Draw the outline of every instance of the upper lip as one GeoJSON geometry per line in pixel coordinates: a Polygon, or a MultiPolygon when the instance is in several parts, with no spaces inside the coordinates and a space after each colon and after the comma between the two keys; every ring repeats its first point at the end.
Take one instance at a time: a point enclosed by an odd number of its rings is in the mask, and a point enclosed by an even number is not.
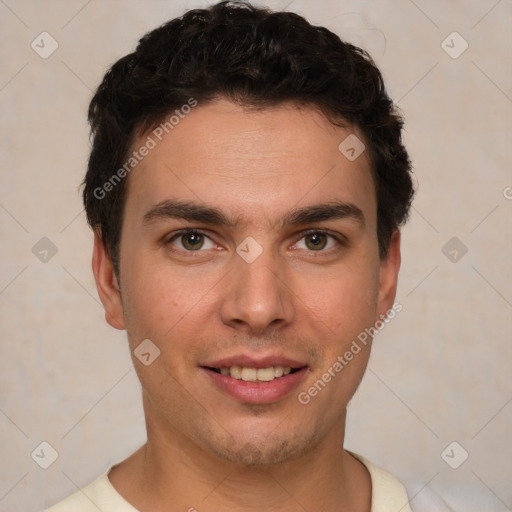
{"type": "Polygon", "coordinates": [[[264,357],[258,357],[245,354],[241,354],[212,361],[211,361],[201,365],[203,367],[207,367],[219,369],[225,367],[240,366],[238,367],[254,368],[258,369],[278,366],[295,368],[295,369],[307,366],[306,364],[297,360],[287,357],[279,355],[268,355],[264,357]]]}

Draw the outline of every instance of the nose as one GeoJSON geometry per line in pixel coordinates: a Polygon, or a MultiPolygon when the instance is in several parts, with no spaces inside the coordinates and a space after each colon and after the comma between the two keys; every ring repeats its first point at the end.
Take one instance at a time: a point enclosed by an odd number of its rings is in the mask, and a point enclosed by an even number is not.
{"type": "Polygon", "coordinates": [[[294,316],[293,293],[291,287],[286,283],[287,271],[284,262],[279,262],[279,256],[264,251],[256,260],[249,263],[237,255],[234,255],[233,270],[225,277],[228,281],[222,297],[221,314],[223,323],[248,334],[262,334],[273,329],[286,326],[292,322],[294,316]]]}

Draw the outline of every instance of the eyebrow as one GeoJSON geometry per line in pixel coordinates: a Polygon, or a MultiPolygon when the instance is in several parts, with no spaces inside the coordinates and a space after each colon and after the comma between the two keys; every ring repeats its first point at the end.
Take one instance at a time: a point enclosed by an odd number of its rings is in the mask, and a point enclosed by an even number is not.
{"type": "MultiPolygon", "coordinates": [[[[242,224],[241,217],[228,217],[218,208],[188,201],[174,200],[169,199],[160,202],[145,213],[143,217],[143,226],[157,221],[171,219],[179,219],[211,225],[224,226],[230,228],[236,228],[242,224]]],[[[276,224],[280,228],[304,224],[308,224],[337,219],[346,219],[355,221],[364,227],[365,223],[365,217],[361,209],[356,204],[339,201],[332,201],[294,209],[284,215],[276,224]]]]}

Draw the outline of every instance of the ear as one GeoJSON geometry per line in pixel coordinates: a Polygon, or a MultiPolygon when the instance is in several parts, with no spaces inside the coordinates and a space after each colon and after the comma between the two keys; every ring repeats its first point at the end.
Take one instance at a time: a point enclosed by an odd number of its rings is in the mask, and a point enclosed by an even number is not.
{"type": "Polygon", "coordinates": [[[392,234],[386,258],[381,261],[380,268],[380,276],[378,302],[377,320],[382,313],[385,315],[388,310],[392,308],[395,299],[397,286],[398,276],[401,261],[400,244],[400,231],[396,228],[392,234]]]}
{"type": "Polygon", "coordinates": [[[94,246],[92,262],[92,269],[94,274],[97,290],[101,301],[105,309],[105,320],[113,327],[120,330],[125,329],[125,325],[121,298],[120,287],[116,277],[111,259],[105,247],[99,230],[95,230],[94,237],[94,246]]]}

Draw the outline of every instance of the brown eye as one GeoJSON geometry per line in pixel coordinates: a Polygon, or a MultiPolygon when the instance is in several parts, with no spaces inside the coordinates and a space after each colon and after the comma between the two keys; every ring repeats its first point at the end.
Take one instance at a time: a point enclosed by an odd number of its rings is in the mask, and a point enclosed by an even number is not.
{"type": "Polygon", "coordinates": [[[328,231],[316,230],[311,230],[302,234],[302,238],[295,244],[295,248],[307,251],[322,253],[330,253],[334,250],[339,249],[347,245],[341,235],[334,234],[328,231]]]}
{"type": "Polygon", "coordinates": [[[166,244],[171,245],[183,251],[190,252],[194,252],[203,251],[209,249],[213,249],[215,245],[213,241],[206,235],[204,233],[192,230],[187,230],[178,232],[167,241],[166,244]]]}
{"type": "Polygon", "coordinates": [[[325,248],[327,244],[328,239],[328,235],[321,233],[315,233],[305,236],[306,246],[311,250],[321,250],[325,248]]]}
{"type": "Polygon", "coordinates": [[[196,233],[186,233],[181,236],[181,241],[184,248],[188,250],[200,250],[204,243],[204,238],[202,234],[196,233]]]}

